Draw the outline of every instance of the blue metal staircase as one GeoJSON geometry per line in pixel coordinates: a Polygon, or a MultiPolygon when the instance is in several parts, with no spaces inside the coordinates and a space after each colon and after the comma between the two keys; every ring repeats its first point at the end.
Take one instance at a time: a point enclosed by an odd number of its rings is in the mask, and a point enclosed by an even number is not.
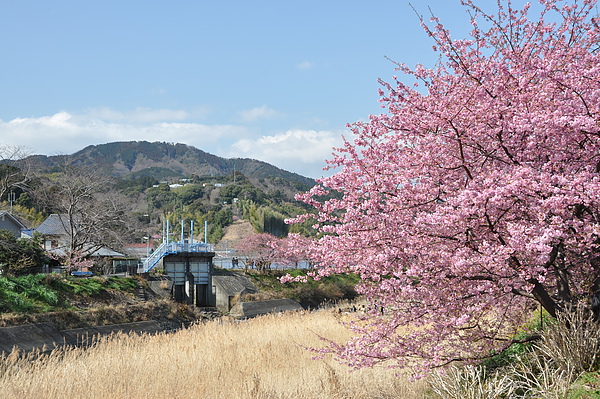
{"type": "Polygon", "coordinates": [[[214,252],[214,244],[198,243],[176,242],[163,242],[150,256],[143,261],[143,268],[142,272],[146,273],[153,269],[161,260],[165,256],[180,253],[191,253],[214,252]]]}

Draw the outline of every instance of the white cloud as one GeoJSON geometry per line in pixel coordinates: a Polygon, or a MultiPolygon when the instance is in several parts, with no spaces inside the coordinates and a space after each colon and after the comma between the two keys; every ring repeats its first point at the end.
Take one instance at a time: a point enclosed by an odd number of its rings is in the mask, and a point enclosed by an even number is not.
{"type": "Polygon", "coordinates": [[[59,153],[69,154],[77,151],[91,144],[101,144],[116,141],[161,141],[186,143],[209,152],[222,140],[230,140],[247,134],[248,130],[244,126],[228,125],[210,125],[195,123],[171,122],[163,122],[141,123],[143,117],[135,118],[135,124],[129,120],[123,121],[113,121],[116,117],[111,117],[110,112],[106,111],[104,118],[100,118],[101,112],[95,112],[83,115],[75,115],[65,112],[61,112],[54,115],[34,118],[19,118],[6,122],[0,120],[0,145],[9,145],[27,148],[31,153],[49,155],[59,153]]]}
{"type": "Polygon", "coordinates": [[[330,158],[334,147],[338,147],[342,145],[341,133],[328,131],[302,130],[290,130],[284,133],[270,136],[264,136],[253,139],[245,139],[239,140],[233,144],[231,156],[240,156],[258,159],[278,166],[284,169],[312,177],[319,177],[325,174],[322,169],[325,165],[325,160],[330,158]]]}
{"type": "Polygon", "coordinates": [[[314,63],[307,61],[305,61],[298,64],[296,65],[297,69],[303,70],[312,69],[315,65],[314,63]]]}
{"type": "Polygon", "coordinates": [[[51,116],[46,116],[38,118],[16,118],[12,120],[8,123],[11,127],[18,128],[29,126],[47,126],[53,128],[69,129],[74,126],[69,122],[72,117],[73,116],[66,112],[60,112],[51,116]]]}
{"type": "MultiPolygon", "coordinates": [[[[341,146],[341,132],[306,130],[290,130],[280,134],[260,137],[255,130],[242,125],[221,124],[213,125],[183,121],[194,112],[171,110],[154,110],[139,108],[131,112],[125,113],[105,108],[99,108],[80,113],[59,112],[50,116],[26,118],[18,118],[8,121],[0,121],[0,146],[11,146],[20,147],[32,154],[52,155],[59,154],[71,154],[90,145],[121,141],[155,141],[184,143],[219,156],[251,158],[267,162],[284,169],[311,177],[319,177],[323,175],[324,160],[331,157],[332,148],[341,146]],[[162,114],[162,120],[156,116],[162,114]]],[[[274,112],[266,107],[258,107],[254,113],[255,117],[270,115],[274,112]]]]}
{"type": "Polygon", "coordinates": [[[267,107],[268,106],[264,105],[263,106],[241,111],[238,113],[241,118],[243,122],[255,122],[259,120],[268,120],[273,119],[281,115],[278,111],[277,111],[267,107]]]}

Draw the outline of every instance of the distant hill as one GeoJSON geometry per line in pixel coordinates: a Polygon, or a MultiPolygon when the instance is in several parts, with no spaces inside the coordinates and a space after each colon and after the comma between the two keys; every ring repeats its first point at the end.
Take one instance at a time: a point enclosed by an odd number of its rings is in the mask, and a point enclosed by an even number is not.
{"type": "MultiPolygon", "coordinates": [[[[276,167],[265,162],[246,158],[236,158],[228,159],[217,156],[185,144],[175,143],[137,141],[115,142],[99,145],[91,145],[73,154],[67,156],[68,161],[75,165],[83,166],[87,165],[103,169],[109,174],[122,179],[135,178],[150,176],[160,180],[186,178],[193,175],[202,176],[221,176],[228,175],[235,171],[241,173],[250,178],[258,179],[271,177],[280,178],[310,186],[314,185],[314,180],[276,167]]],[[[50,169],[56,164],[57,158],[62,156],[50,156],[36,155],[29,158],[37,165],[50,169]]]]}

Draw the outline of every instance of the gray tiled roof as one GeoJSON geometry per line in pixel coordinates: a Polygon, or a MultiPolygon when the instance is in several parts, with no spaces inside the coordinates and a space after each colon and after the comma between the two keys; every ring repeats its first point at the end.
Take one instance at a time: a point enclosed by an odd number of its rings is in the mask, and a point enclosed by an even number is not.
{"type": "Polygon", "coordinates": [[[119,252],[118,252],[106,247],[103,247],[99,249],[90,254],[90,256],[103,257],[124,257],[125,255],[119,252]]]}
{"type": "Polygon", "coordinates": [[[244,276],[234,275],[213,275],[213,283],[221,288],[227,295],[231,296],[242,293],[249,292],[257,292],[256,288],[248,278],[244,276]]]}
{"type": "Polygon", "coordinates": [[[6,217],[13,221],[15,225],[17,225],[20,229],[24,229],[27,227],[23,225],[20,220],[18,220],[15,216],[10,213],[6,211],[1,211],[0,214],[0,218],[5,217],[6,217]]]}
{"type": "Polygon", "coordinates": [[[69,224],[68,220],[67,215],[52,214],[41,224],[37,227],[36,232],[46,235],[63,235],[68,234],[66,228],[69,224]]]}

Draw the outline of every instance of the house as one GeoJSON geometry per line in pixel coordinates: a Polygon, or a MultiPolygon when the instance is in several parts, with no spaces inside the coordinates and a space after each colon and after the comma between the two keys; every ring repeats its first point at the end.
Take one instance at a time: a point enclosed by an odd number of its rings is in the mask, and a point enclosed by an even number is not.
{"type": "Polygon", "coordinates": [[[150,253],[152,253],[154,249],[153,244],[152,246],[148,243],[128,243],[124,245],[123,250],[128,257],[140,259],[148,257],[150,253]]]}
{"type": "Polygon", "coordinates": [[[10,231],[16,235],[14,236],[21,237],[21,231],[27,230],[25,226],[14,216],[8,212],[2,211],[0,214],[0,230],[6,230],[10,231]]]}
{"type": "MultiPolygon", "coordinates": [[[[71,242],[69,228],[70,224],[67,215],[61,214],[52,214],[38,226],[34,231],[44,236],[44,249],[60,256],[65,256],[68,252],[69,247],[71,242]]],[[[89,247],[86,255],[96,258],[107,258],[124,257],[124,255],[109,248],[104,247],[98,248],[92,248],[92,244],[89,247]]]]}
{"type": "Polygon", "coordinates": [[[44,250],[50,251],[60,249],[68,246],[70,242],[70,236],[67,230],[67,226],[69,226],[69,222],[66,215],[52,214],[34,230],[44,236],[44,250]]]}

